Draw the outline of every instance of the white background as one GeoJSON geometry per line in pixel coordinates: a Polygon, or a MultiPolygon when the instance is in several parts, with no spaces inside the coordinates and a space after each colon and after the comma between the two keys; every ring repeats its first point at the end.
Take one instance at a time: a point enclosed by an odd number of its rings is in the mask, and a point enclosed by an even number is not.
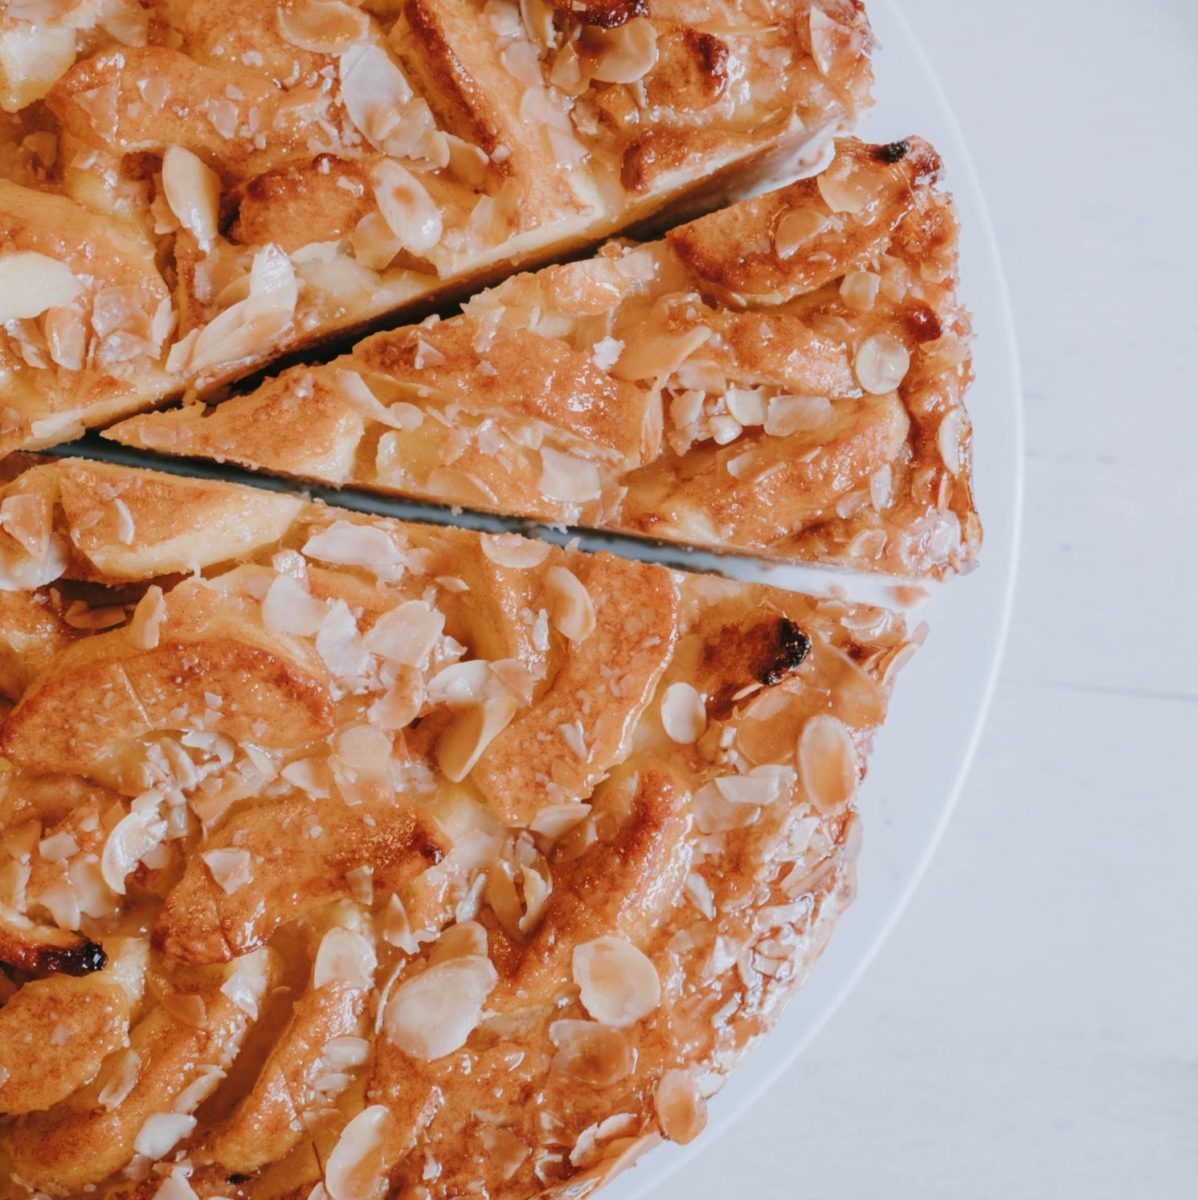
{"type": "Polygon", "coordinates": [[[858,988],[784,1079],[741,1119],[655,1192],[655,1200],[706,1200],[713,1197],[968,1200],[1192,1200],[1198,1192],[1198,513],[1198,0],[899,0],[944,84],[969,141],[991,206],[1010,282],[1023,363],[1027,431],[1025,528],[1010,648],[986,733],[948,834],[914,901],[858,988]]]}

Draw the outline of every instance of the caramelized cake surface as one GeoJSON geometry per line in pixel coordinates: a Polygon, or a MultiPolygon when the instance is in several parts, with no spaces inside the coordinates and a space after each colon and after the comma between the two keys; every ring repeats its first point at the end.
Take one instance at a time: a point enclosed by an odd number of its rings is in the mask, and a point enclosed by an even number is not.
{"type": "Polygon", "coordinates": [[[196,405],[135,417],[105,434],[127,445],[172,454],[212,457],[300,478],[741,553],[912,576],[940,576],[970,567],[982,540],[971,492],[971,428],[963,402],[971,374],[969,318],[957,299],[957,223],[951,198],[937,186],[941,161],[927,142],[911,139],[880,147],[844,139],[823,173],[676,228],[660,243],[609,245],[594,258],[520,275],[471,299],[460,316],[378,334],[327,365],[294,368],[212,408],[196,405]]]}
{"type": "Polygon", "coordinates": [[[599,239],[680,202],[711,204],[814,154],[868,102],[870,32],[859,0],[713,0],[700,6],[673,0],[581,4],[526,0],[390,0],[360,5],[334,0],[19,0],[0,13],[0,450],[49,445],[188,389],[205,390],[328,337],[599,239]]]}
{"type": "Polygon", "coordinates": [[[858,838],[854,794],[895,673],[915,644],[897,614],[522,540],[371,518],[256,490],[65,459],[20,470],[0,490],[0,944],[6,999],[0,1010],[0,1159],[9,1196],[317,1198],[583,1196],[661,1137],[687,1142],[703,1128],[705,1102],[800,981],[851,895],[858,838]]]}

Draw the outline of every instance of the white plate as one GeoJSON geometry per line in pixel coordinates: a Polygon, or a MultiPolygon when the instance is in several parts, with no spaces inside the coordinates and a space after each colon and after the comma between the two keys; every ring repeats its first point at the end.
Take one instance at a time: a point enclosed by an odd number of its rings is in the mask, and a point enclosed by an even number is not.
{"type": "MultiPolygon", "coordinates": [[[[748,1055],[712,1104],[707,1132],[688,1148],[662,1145],[604,1191],[605,1200],[638,1200],[714,1140],[787,1070],[858,979],[896,921],[928,863],[955,803],[984,722],[1005,639],[1015,572],[1022,486],[1022,420],[1016,347],[1004,277],[986,206],[962,135],[934,73],[913,34],[891,0],[871,0],[871,19],[878,38],[876,106],[861,135],[883,143],[914,133],[926,137],[941,152],[962,219],[962,295],[974,314],[976,381],[967,399],[974,426],[974,463],[977,504],[986,533],[980,569],[942,587],[912,617],[930,623],[928,642],[899,676],[888,722],[879,736],[860,799],[865,835],[858,896],[811,974],[761,1048],[748,1055]]],[[[827,585],[830,576],[785,569],[773,574],[773,581],[811,590],[827,585]]],[[[841,580],[864,599],[876,598],[858,584],[841,580]]]]}

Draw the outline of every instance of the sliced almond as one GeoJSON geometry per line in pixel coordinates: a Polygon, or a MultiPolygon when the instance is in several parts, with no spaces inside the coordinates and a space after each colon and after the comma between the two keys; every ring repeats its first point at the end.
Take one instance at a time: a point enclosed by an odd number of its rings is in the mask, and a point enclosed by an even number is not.
{"type": "Polygon", "coordinates": [[[554,627],[564,636],[574,643],[582,642],[591,635],[596,625],[596,614],[589,594],[579,579],[567,568],[555,565],[546,572],[545,581],[551,600],[550,618],[554,627]]]}
{"type": "Polygon", "coordinates": [[[655,1110],[662,1133],[671,1141],[684,1145],[694,1140],[706,1127],[707,1109],[693,1070],[672,1069],[665,1072],[659,1081],[654,1093],[655,1110]]]}
{"type": "Polygon", "coordinates": [[[894,392],[907,374],[910,364],[910,354],[902,340],[894,333],[884,332],[866,339],[858,349],[854,362],[854,370],[859,383],[866,392],[879,395],[894,392]]]}
{"type": "Polygon", "coordinates": [[[808,720],[800,733],[797,749],[799,772],[807,795],[818,808],[829,813],[840,811],[852,800],[857,788],[860,770],[856,749],[847,727],[835,717],[821,713],[808,720]]]}
{"type": "Polygon", "coordinates": [[[356,43],[363,41],[369,33],[369,20],[364,12],[338,0],[285,0],[278,6],[276,17],[279,30],[285,40],[295,46],[314,53],[340,54],[356,43]]]}
{"type": "Polygon", "coordinates": [[[194,153],[182,146],[172,145],[167,148],[163,156],[162,173],[163,187],[169,207],[182,227],[191,233],[203,247],[209,247],[218,233],[220,190],[220,177],[202,162],[194,153]]]}
{"type": "Polygon", "coordinates": [[[361,933],[348,928],[335,927],[327,931],[321,941],[314,961],[312,982],[313,988],[320,988],[332,983],[346,983],[360,987],[369,986],[377,965],[377,958],[371,941],[361,933]]]}
{"type": "Polygon", "coordinates": [[[440,242],[442,235],[442,220],[440,212],[429,193],[410,171],[392,159],[385,159],[375,165],[371,172],[371,181],[379,211],[402,248],[416,255],[424,255],[440,242]]]}
{"type": "Polygon", "coordinates": [[[601,42],[603,49],[591,70],[592,79],[605,83],[626,84],[634,83],[643,78],[654,66],[658,59],[657,35],[655,25],[646,17],[637,17],[613,29],[595,32],[595,37],[601,42]]]}
{"type": "Polygon", "coordinates": [[[470,708],[441,735],[436,747],[437,762],[445,776],[453,782],[460,782],[469,774],[486,748],[511,720],[518,707],[518,701],[510,692],[488,697],[480,704],[470,708]]]}
{"type": "Polygon", "coordinates": [[[371,1105],[359,1112],[343,1129],[325,1164],[324,1175],[324,1188],[331,1200],[375,1200],[386,1191],[386,1172],[390,1165],[387,1149],[396,1134],[395,1119],[384,1105],[371,1105]]]}
{"type": "Polygon", "coordinates": [[[623,937],[604,936],[575,947],[572,958],[573,979],[580,989],[580,999],[588,1014],[603,1024],[617,1028],[627,1027],[643,1019],[657,1008],[661,999],[661,982],[654,964],[643,952],[623,937]]]}
{"type": "Polygon", "coordinates": [[[789,259],[802,246],[815,238],[829,226],[829,220],[825,215],[814,209],[804,207],[785,211],[777,219],[774,229],[774,249],[779,259],[789,259]]]}
{"type": "Polygon", "coordinates": [[[29,250],[0,255],[0,324],[15,320],[35,318],[50,309],[70,304],[82,291],[82,283],[63,261],[29,250]]]}
{"type": "Polygon", "coordinates": [[[661,717],[664,729],[672,741],[688,746],[698,741],[707,727],[706,705],[700,693],[689,683],[680,681],[672,684],[666,689],[661,705],[661,717]]]}
{"type": "Polygon", "coordinates": [[[480,1019],[484,1003],[499,978],[494,967],[487,957],[472,955],[453,958],[435,965],[397,987],[388,1001],[383,1019],[383,1034],[402,1051],[422,1061],[432,1061],[464,1046],[480,1019]]]}

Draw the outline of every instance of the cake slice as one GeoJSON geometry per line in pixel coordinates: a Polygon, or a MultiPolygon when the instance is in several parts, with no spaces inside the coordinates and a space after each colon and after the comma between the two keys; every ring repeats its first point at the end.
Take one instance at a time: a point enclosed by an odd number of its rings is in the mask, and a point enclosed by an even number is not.
{"type": "Polygon", "coordinates": [[[970,378],[969,321],[957,298],[957,227],[950,197],[937,187],[941,164],[929,144],[912,139],[883,147],[842,140],[824,173],[673,229],[662,242],[609,245],[593,258],[516,277],[471,299],[460,316],[374,335],[328,365],[294,368],[210,409],[197,405],[134,417],[104,435],[127,445],[172,454],[209,457],[310,480],[728,551],[914,576],[939,576],[969,567],[982,537],[971,494],[971,431],[962,399],[970,378]]]}
{"type": "Polygon", "coordinates": [[[718,0],[696,7],[673,0],[407,0],[363,6],[346,0],[106,0],[105,4],[23,0],[0,15],[0,452],[47,445],[190,389],[208,390],[292,351],[472,287],[602,238],[678,204],[706,207],[817,156],[868,100],[870,33],[860,0],[762,0],[749,6],[718,0]]]}
{"type": "Polygon", "coordinates": [[[368,517],[259,490],[72,460],[10,463],[0,497],[0,953],[6,1002],[0,1011],[0,1196],[224,1198],[581,1197],[661,1138],[688,1142],[702,1130],[706,1101],[801,981],[851,896],[859,834],[854,796],[895,673],[915,643],[898,614],[524,540],[368,517]]]}

